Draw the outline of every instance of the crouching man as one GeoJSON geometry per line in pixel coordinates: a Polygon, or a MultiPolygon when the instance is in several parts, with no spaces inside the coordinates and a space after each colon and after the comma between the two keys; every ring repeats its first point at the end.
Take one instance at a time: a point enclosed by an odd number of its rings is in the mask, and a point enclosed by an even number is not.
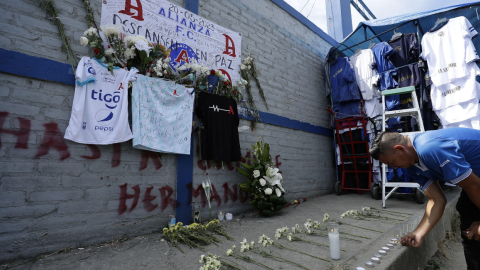
{"type": "Polygon", "coordinates": [[[446,203],[446,199],[437,181],[449,182],[461,187],[462,191],[456,207],[460,215],[462,237],[466,262],[469,270],[480,270],[480,177],[480,130],[476,130],[464,128],[451,128],[415,134],[412,139],[408,136],[393,132],[382,132],[373,140],[370,153],[373,158],[393,168],[405,168],[408,174],[417,181],[427,197],[428,201],[423,219],[415,230],[402,237],[401,244],[411,247],[420,247],[429,233],[442,217],[446,203]]]}

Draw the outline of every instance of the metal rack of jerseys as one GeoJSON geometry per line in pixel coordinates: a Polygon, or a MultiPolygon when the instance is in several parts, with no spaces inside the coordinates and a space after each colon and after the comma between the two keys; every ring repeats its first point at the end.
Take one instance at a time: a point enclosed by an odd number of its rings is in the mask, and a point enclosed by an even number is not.
{"type": "MultiPolygon", "coordinates": [[[[329,63],[333,63],[337,57],[349,57],[355,53],[357,49],[366,49],[374,43],[382,42],[384,41],[388,42],[394,33],[416,33],[419,45],[425,32],[435,27],[439,21],[443,21],[460,16],[466,17],[472,24],[475,29],[480,29],[480,16],[479,18],[480,5],[479,1],[473,3],[461,4],[429,11],[417,13],[407,14],[391,18],[361,22],[353,32],[340,43],[331,48],[326,58],[325,72],[326,84],[325,90],[327,96],[332,92],[329,79],[329,63]]],[[[418,187],[417,183],[400,183],[400,182],[385,184],[385,170],[383,170],[382,175],[383,188],[376,186],[372,183],[370,187],[372,194],[376,197],[380,188],[382,189],[382,207],[386,207],[385,200],[399,187],[418,187]],[[385,186],[393,187],[392,191],[386,195],[385,186]]],[[[414,198],[421,204],[424,200],[423,193],[418,188],[413,194],[414,198]]],[[[420,68],[421,79],[419,100],[423,100],[423,95],[425,86],[424,77],[420,68]]],[[[473,40],[475,48],[479,51],[480,47],[480,38],[473,40]]],[[[419,111],[422,112],[422,102],[419,102],[419,111]]],[[[339,176],[337,173],[337,183],[339,176]]],[[[401,89],[393,89],[398,91],[401,89]]]]}

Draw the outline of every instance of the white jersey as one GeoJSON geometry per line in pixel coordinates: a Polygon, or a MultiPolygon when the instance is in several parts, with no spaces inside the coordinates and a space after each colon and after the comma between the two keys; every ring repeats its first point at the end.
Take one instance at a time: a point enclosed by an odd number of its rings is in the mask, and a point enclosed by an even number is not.
{"type": "Polygon", "coordinates": [[[422,40],[422,52],[420,57],[427,61],[430,74],[432,81],[437,87],[450,82],[455,79],[464,77],[468,75],[467,63],[480,59],[479,58],[471,40],[478,35],[477,31],[473,28],[469,21],[465,17],[461,16],[449,20],[444,26],[432,32],[426,32],[422,40]]]}
{"type": "Polygon", "coordinates": [[[79,143],[104,145],[122,142],[129,140],[133,138],[128,122],[128,81],[139,71],[133,67],[130,71],[115,67],[113,76],[106,66],[94,58],[83,57],[79,63],[76,72],[76,84],[71,116],[68,126],[65,132],[65,139],[71,140],[79,143]]]}
{"type": "Polygon", "coordinates": [[[371,49],[366,49],[358,52],[350,57],[350,62],[353,67],[357,81],[358,86],[364,100],[369,100],[378,94],[379,90],[375,83],[379,80],[378,72],[373,68],[375,64],[375,58],[371,49]]]}
{"type": "Polygon", "coordinates": [[[373,118],[374,118],[377,116],[382,114],[382,106],[381,99],[377,98],[379,97],[374,96],[372,99],[364,101],[364,107],[365,113],[368,117],[373,118]]]}
{"type": "Polygon", "coordinates": [[[477,118],[480,114],[479,101],[476,97],[475,99],[455,105],[449,107],[445,109],[439,110],[434,110],[440,121],[443,126],[448,126],[452,124],[459,123],[470,119],[477,118]]]}
{"type": "Polygon", "coordinates": [[[474,63],[470,63],[472,64],[467,64],[468,75],[462,78],[455,79],[448,83],[438,86],[434,84],[431,85],[431,94],[432,106],[433,110],[440,110],[472,100],[480,98],[480,84],[476,80],[476,76],[480,75],[480,68],[474,63]]]}

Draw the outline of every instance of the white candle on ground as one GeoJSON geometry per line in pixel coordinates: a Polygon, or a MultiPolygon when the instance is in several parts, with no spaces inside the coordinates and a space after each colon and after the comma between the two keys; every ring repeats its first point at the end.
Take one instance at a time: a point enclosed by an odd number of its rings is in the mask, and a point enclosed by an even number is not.
{"type": "Polygon", "coordinates": [[[386,251],[390,251],[390,248],[386,247],[382,247],[382,249],[386,251]]]}
{"type": "Polygon", "coordinates": [[[382,259],[382,255],[378,254],[375,254],[374,257],[376,257],[380,259],[381,260],[382,259]]]}
{"type": "Polygon", "coordinates": [[[221,210],[218,215],[218,219],[219,221],[223,221],[224,219],[224,214],[221,210]]]}
{"type": "Polygon", "coordinates": [[[227,220],[232,220],[233,217],[231,213],[226,213],[225,218],[227,220]]]}
{"type": "Polygon", "coordinates": [[[335,260],[339,260],[340,258],[340,250],[339,237],[339,233],[337,229],[330,229],[329,234],[328,232],[330,247],[330,254],[331,258],[335,260]]]}
{"type": "Polygon", "coordinates": [[[380,259],[376,257],[372,257],[371,260],[376,263],[380,263],[380,259]]]}
{"type": "Polygon", "coordinates": [[[365,263],[367,267],[372,268],[374,267],[374,263],[370,261],[368,261],[365,263]]]}
{"type": "Polygon", "coordinates": [[[379,250],[379,253],[384,255],[388,252],[384,250],[379,250]]]}

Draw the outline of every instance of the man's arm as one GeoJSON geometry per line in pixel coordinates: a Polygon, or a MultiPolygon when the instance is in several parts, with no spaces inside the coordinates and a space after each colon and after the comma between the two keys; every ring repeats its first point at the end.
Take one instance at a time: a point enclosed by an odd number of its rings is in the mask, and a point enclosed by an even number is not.
{"type": "Polygon", "coordinates": [[[433,228],[438,222],[442,216],[447,202],[442,190],[435,180],[425,191],[428,201],[423,219],[415,230],[402,237],[401,244],[412,247],[420,247],[423,243],[426,236],[433,228]]]}
{"type": "MultiPolygon", "coordinates": [[[[456,184],[459,186],[465,191],[472,202],[480,209],[480,178],[472,172],[468,177],[456,184]]],[[[480,221],[476,221],[466,230],[469,232],[462,232],[468,239],[480,240],[480,221]]]]}

